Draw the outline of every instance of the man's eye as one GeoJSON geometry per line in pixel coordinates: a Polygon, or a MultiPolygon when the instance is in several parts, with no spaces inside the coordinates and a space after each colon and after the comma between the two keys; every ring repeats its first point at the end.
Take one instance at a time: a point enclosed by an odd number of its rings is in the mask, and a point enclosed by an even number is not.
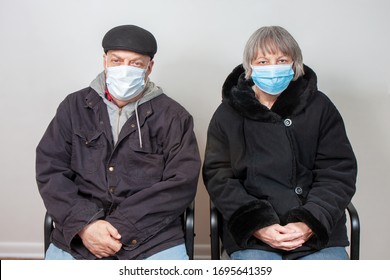
{"type": "Polygon", "coordinates": [[[141,62],[134,62],[133,65],[137,67],[142,67],[143,65],[143,63],[141,62]]]}

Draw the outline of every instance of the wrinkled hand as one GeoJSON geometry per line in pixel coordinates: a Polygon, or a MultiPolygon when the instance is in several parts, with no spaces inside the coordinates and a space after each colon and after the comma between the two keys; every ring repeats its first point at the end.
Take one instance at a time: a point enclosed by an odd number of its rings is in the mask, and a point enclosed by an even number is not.
{"type": "Polygon", "coordinates": [[[98,258],[101,258],[111,256],[118,252],[121,248],[122,244],[120,240],[121,236],[115,227],[112,226],[109,222],[102,220],[99,220],[87,225],[80,231],[79,235],[85,247],[93,254],[98,258]]]}
{"type": "Polygon", "coordinates": [[[259,239],[273,248],[282,250],[289,251],[293,250],[302,246],[305,241],[303,232],[297,229],[298,227],[292,225],[288,227],[286,226],[282,226],[278,224],[275,224],[270,226],[260,229],[254,232],[254,236],[259,239]]]}
{"type": "Polygon", "coordinates": [[[305,242],[309,240],[313,234],[312,230],[304,223],[302,222],[298,222],[294,223],[290,223],[284,226],[286,228],[296,231],[294,232],[299,232],[303,233],[302,238],[304,241],[305,242]]]}

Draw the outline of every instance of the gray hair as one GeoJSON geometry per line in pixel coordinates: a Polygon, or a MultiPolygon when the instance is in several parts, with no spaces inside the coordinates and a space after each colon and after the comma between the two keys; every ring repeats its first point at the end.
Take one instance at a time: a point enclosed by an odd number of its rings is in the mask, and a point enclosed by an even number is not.
{"type": "Polygon", "coordinates": [[[300,76],[304,75],[303,60],[301,50],[297,42],[287,30],[279,26],[267,26],[259,29],[252,34],[245,47],[243,55],[243,66],[245,70],[245,78],[248,79],[251,75],[252,71],[251,66],[252,61],[257,57],[259,50],[264,54],[269,53],[275,53],[279,51],[286,55],[290,56],[293,60],[294,80],[298,79],[300,76]]]}

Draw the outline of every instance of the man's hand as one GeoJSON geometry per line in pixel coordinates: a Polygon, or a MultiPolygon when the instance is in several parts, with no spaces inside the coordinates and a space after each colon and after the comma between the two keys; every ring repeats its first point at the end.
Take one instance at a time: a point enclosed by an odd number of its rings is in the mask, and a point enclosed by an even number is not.
{"type": "Polygon", "coordinates": [[[254,232],[254,236],[259,239],[273,248],[282,250],[289,251],[293,250],[302,246],[302,245],[306,240],[304,239],[304,235],[301,231],[297,231],[295,227],[293,226],[288,227],[279,225],[280,224],[275,224],[270,226],[260,229],[254,232]]]}
{"type": "Polygon", "coordinates": [[[120,240],[121,236],[115,227],[112,226],[109,222],[102,220],[98,220],[86,226],[79,232],[79,236],[80,236],[85,247],[93,254],[98,258],[101,258],[111,256],[118,252],[121,248],[122,244],[120,240]]]}

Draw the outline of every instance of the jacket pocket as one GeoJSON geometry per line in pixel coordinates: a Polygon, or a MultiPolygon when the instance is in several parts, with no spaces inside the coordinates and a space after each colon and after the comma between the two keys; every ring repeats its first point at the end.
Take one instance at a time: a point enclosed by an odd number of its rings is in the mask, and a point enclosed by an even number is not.
{"type": "Polygon", "coordinates": [[[79,130],[74,132],[72,146],[72,160],[71,164],[72,168],[76,171],[81,171],[85,172],[92,173],[96,172],[103,161],[103,149],[105,144],[103,133],[102,131],[89,131],[79,130]]]}
{"type": "Polygon", "coordinates": [[[129,146],[130,150],[130,154],[127,161],[127,166],[132,175],[133,178],[138,178],[148,182],[156,182],[161,180],[163,172],[165,166],[164,161],[164,157],[162,153],[162,148],[157,142],[156,138],[151,138],[147,142],[143,144],[142,149],[137,141],[130,141],[129,146]]]}

